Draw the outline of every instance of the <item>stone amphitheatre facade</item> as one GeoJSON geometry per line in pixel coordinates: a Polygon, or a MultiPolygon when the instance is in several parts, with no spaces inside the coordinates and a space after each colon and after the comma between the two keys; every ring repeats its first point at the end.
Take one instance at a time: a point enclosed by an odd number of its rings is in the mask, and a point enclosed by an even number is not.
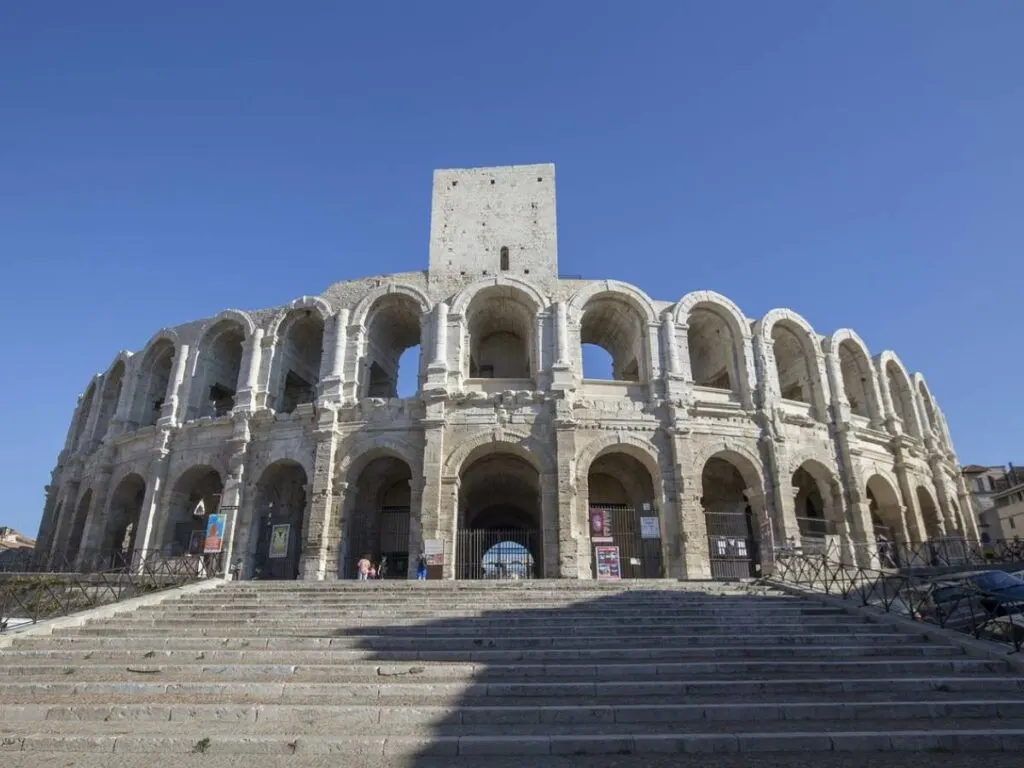
{"type": "Polygon", "coordinates": [[[525,548],[526,576],[590,579],[595,574],[594,537],[618,547],[622,576],[698,578],[755,575],[780,543],[808,546],[828,540],[862,562],[872,560],[877,534],[905,543],[977,533],[945,421],[921,374],[909,374],[893,351],[872,356],[857,334],[845,328],[825,337],[787,308],[750,320],[726,297],[702,290],[665,302],[621,281],[560,278],[557,267],[554,166],[538,165],[435,172],[428,270],[335,283],[322,294],[263,311],[232,311],[157,332],[141,352],[121,352],[81,396],[47,493],[38,556],[80,562],[143,550],[175,555],[195,550],[206,515],[219,508],[227,517],[223,562],[239,562],[242,577],[325,579],[352,577],[358,556],[389,557],[389,576],[406,577],[427,547],[435,577],[466,578],[492,575],[480,563],[491,542],[510,540],[525,548]],[[604,348],[613,362],[609,379],[583,378],[581,348],[589,343],[604,348]],[[398,359],[420,345],[417,393],[397,397],[398,359]],[[271,559],[271,530],[287,532],[271,559]]]}

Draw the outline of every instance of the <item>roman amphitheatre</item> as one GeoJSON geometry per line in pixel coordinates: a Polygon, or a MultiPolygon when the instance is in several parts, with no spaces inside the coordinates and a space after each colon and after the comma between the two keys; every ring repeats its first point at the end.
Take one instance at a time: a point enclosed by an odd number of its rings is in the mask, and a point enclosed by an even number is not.
{"type": "Polygon", "coordinates": [[[421,555],[430,562],[432,579],[500,578],[495,551],[515,551],[517,578],[589,579],[610,573],[626,578],[734,578],[758,575],[776,546],[834,547],[865,565],[877,560],[877,541],[910,543],[977,534],[945,419],[921,374],[908,372],[892,350],[873,354],[852,329],[821,334],[793,310],[777,309],[752,319],[725,296],[699,289],[680,297],[652,298],[627,282],[560,277],[557,258],[554,165],[440,170],[434,173],[428,269],[341,282],[280,307],[250,311],[233,310],[156,332],[142,350],[118,353],[84,388],[47,490],[37,556],[83,567],[151,551],[184,556],[201,552],[209,514],[225,515],[221,564],[243,578],[319,580],[354,577],[358,558],[387,562],[386,578],[414,577],[421,555]],[[605,378],[583,377],[583,347],[588,344],[603,348],[611,361],[605,378]],[[416,392],[398,396],[399,362],[415,368],[416,392]],[[614,548],[616,564],[600,562],[614,548]]]}

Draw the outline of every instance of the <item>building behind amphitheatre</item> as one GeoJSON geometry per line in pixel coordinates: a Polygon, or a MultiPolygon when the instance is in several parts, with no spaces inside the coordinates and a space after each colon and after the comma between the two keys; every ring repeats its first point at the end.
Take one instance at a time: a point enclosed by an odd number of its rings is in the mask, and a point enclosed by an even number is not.
{"type": "Polygon", "coordinates": [[[893,351],[873,355],[852,329],[821,336],[800,315],[783,308],[751,320],[728,298],[705,290],[662,301],[623,281],[567,278],[558,272],[554,165],[438,170],[434,175],[428,269],[335,283],[322,293],[265,310],[234,310],[156,332],[142,351],[119,353],[81,395],[47,492],[36,557],[94,566],[144,549],[172,556],[201,552],[209,514],[223,513],[222,564],[239,563],[241,578],[352,579],[361,556],[387,561],[386,577],[414,576],[421,554],[431,564],[431,578],[719,578],[755,576],[771,559],[774,546],[834,546],[849,557],[870,564],[879,539],[907,544],[978,533],[945,420],[920,373],[910,374],[893,351]],[[611,359],[607,378],[583,378],[582,346],[601,346],[611,359]],[[419,346],[416,394],[398,397],[399,363],[416,366],[406,351],[419,346]]]}

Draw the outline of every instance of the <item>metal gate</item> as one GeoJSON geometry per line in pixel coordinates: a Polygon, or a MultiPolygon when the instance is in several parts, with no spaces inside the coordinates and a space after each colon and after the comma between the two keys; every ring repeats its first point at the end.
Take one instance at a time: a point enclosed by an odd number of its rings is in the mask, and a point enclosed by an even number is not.
{"type": "Polygon", "coordinates": [[[464,580],[514,580],[539,578],[541,571],[541,539],[539,530],[504,530],[470,529],[458,531],[456,538],[455,563],[456,578],[464,580]]]}
{"type": "Polygon", "coordinates": [[[365,555],[368,556],[382,578],[387,579],[404,579],[408,578],[409,559],[410,507],[381,507],[374,527],[355,530],[345,544],[344,578],[356,578],[358,560],[365,555]]]}
{"type": "MultiPolygon", "coordinates": [[[[610,517],[610,525],[602,532],[591,530],[592,538],[612,539],[608,544],[619,548],[620,570],[622,579],[651,579],[664,577],[660,533],[659,528],[659,538],[643,538],[641,517],[656,517],[657,513],[653,511],[642,511],[630,505],[594,503],[590,505],[591,521],[595,512],[602,511],[610,517]]],[[[592,557],[592,571],[596,579],[597,559],[592,557]]]]}
{"type": "Polygon", "coordinates": [[[747,578],[756,576],[756,566],[758,562],[758,552],[753,525],[753,513],[748,507],[746,511],[712,512],[705,512],[705,516],[708,534],[709,554],[712,579],[723,580],[747,578]]]}

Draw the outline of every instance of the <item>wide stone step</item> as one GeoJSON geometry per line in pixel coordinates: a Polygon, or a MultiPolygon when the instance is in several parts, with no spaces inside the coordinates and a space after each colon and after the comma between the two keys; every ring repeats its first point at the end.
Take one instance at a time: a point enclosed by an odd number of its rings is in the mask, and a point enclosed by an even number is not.
{"type": "Polygon", "coordinates": [[[152,734],[135,726],[130,733],[81,733],[67,730],[0,734],[6,749],[45,752],[186,754],[190,753],[284,755],[331,754],[350,763],[389,758],[416,759],[425,756],[503,756],[697,753],[761,753],[782,751],[807,753],[900,751],[1015,752],[1024,747],[1024,728],[1012,721],[999,728],[978,727],[929,729],[926,723],[916,728],[867,727],[831,730],[809,729],[805,722],[797,728],[722,728],[680,733],[635,728],[626,732],[576,732],[560,733],[410,736],[345,734],[335,735],[280,735],[240,731],[239,727],[196,729],[193,725],[166,733],[166,725],[152,734]]]}
{"type": "MultiPolygon", "coordinates": [[[[925,634],[897,634],[890,631],[852,634],[775,635],[762,633],[745,636],[715,636],[699,634],[656,635],[645,633],[639,636],[610,635],[576,636],[540,636],[520,637],[498,636],[471,638],[448,637],[338,636],[330,634],[298,636],[283,635],[258,637],[249,632],[172,633],[129,637],[98,634],[75,634],[69,631],[47,637],[45,644],[54,647],[80,646],[159,649],[164,648],[264,648],[292,650],[326,648],[380,650],[465,651],[519,649],[574,649],[588,647],[616,648],[636,646],[681,648],[688,647],[742,648],[773,645],[796,647],[818,646],[826,647],[853,642],[862,645],[890,645],[902,636],[909,643],[920,643],[928,640],[925,634]]],[[[39,638],[18,638],[17,646],[38,647],[39,638]]]]}
{"type": "Polygon", "coordinates": [[[585,648],[566,650],[518,650],[459,652],[439,651],[405,651],[381,652],[365,650],[319,650],[291,651],[275,649],[233,650],[209,649],[206,643],[196,643],[194,649],[147,651],[117,647],[56,650],[41,640],[34,649],[21,644],[3,655],[12,664],[28,664],[44,662],[130,662],[165,661],[177,663],[200,660],[210,663],[257,663],[306,664],[343,663],[367,660],[390,661],[459,661],[497,663],[525,662],[542,663],[580,661],[595,663],[625,663],[655,660],[664,661],[692,661],[712,659],[773,659],[916,658],[963,658],[966,652],[960,647],[931,644],[879,646],[751,646],[738,651],[734,648],[655,648],[633,647],[613,649],[585,648]]]}
{"type": "Polygon", "coordinates": [[[272,728],[286,724],[327,730],[365,726],[435,726],[439,725],[486,726],[560,724],[594,725],[599,724],[735,722],[832,721],[847,726],[850,721],[899,721],[935,718],[966,719],[1024,719],[1024,699],[961,699],[894,702],[774,702],[711,704],[568,706],[415,707],[200,704],[169,704],[71,705],[36,704],[0,705],[0,723],[56,721],[61,722],[228,722],[265,724],[272,728]]]}
{"type": "Polygon", "coordinates": [[[817,695],[830,694],[838,696],[884,691],[893,696],[912,691],[935,691],[945,693],[987,692],[1018,695],[1024,688],[1024,680],[1001,675],[951,676],[936,675],[919,677],[784,678],[759,680],[701,679],[676,680],[537,682],[524,681],[445,683],[428,680],[421,681],[349,683],[201,681],[174,682],[117,680],[113,681],[10,682],[0,680],[0,696],[29,695],[41,698],[51,694],[99,696],[107,693],[162,694],[215,694],[229,696],[257,696],[268,702],[284,696],[350,698],[364,702],[377,699],[401,703],[428,700],[435,705],[460,703],[478,699],[497,700],[504,698],[533,699],[554,698],[576,700],[630,698],[636,700],[664,701],[668,697],[700,696],[743,697],[759,694],[781,696],[813,690],[817,695]]]}
{"type": "Polygon", "coordinates": [[[392,679],[403,681],[481,681],[515,679],[628,681],[749,677],[763,680],[826,676],[832,678],[876,676],[906,676],[915,677],[956,674],[984,674],[1006,672],[1010,669],[1005,662],[969,659],[953,660],[904,660],[895,661],[881,660],[853,661],[747,661],[626,664],[443,664],[343,664],[299,665],[267,663],[201,664],[171,664],[146,660],[125,665],[87,662],[78,665],[40,664],[4,667],[0,674],[9,679],[58,680],[72,674],[78,679],[141,679],[143,675],[170,681],[234,679],[259,682],[281,678],[299,681],[362,682],[392,679]]]}
{"type": "Polygon", "coordinates": [[[146,618],[159,617],[193,619],[214,617],[239,618],[253,618],[316,617],[326,613],[352,619],[389,617],[462,619],[491,618],[499,615],[514,618],[543,620],[552,615],[579,620],[606,618],[626,619],[649,618],[680,620],[703,620],[716,617],[735,619],[796,621],[803,619],[824,620],[828,618],[850,618],[846,611],[835,609],[819,611],[774,610],[770,611],[730,609],[725,610],[661,608],[654,610],[583,610],[570,607],[549,612],[530,609],[522,610],[496,611],[493,606],[482,606],[471,608],[458,608],[440,605],[433,609],[411,605],[387,607],[348,607],[320,606],[303,604],[292,607],[276,606],[265,610],[227,606],[218,608],[155,606],[140,609],[130,615],[146,618]]]}

